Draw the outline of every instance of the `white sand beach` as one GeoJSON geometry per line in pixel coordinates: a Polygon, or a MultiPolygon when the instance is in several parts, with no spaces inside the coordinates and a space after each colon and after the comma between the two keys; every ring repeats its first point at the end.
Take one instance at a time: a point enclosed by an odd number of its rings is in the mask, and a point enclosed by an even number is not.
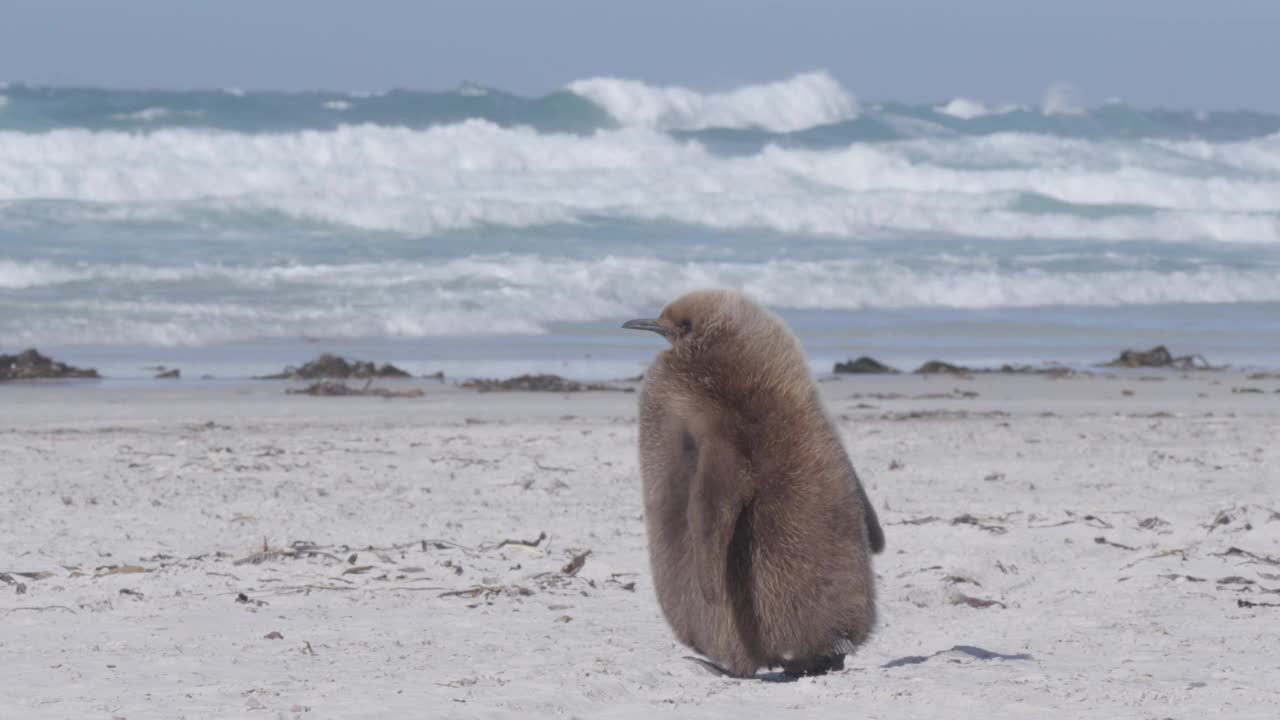
{"type": "Polygon", "coordinates": [[[425,397],[392,400],[285,395],[286,384],[6,384],[0,388],[0,640],[0,718],[486,718],[961,717],[1274,718],[1280,716],[1280,379],[1229,372],[1134,372],[1056,379],[1028,375],[852,377],[821,383],[822,392],[886,529],[888,549],[876,559],[881,617],[877,631],[841,673],[789,683],[716,678],[683,658],[654,601],[639,496],[634,393],[480,393],[428,382],[425,397]]]}

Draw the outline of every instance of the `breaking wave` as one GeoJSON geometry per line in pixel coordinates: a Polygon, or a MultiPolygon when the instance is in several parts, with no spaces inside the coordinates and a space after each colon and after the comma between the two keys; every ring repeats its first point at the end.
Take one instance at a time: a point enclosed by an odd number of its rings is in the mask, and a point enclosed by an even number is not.
{"type": "Polygon", "coordinates": [[[725,93],[705,94],[681,87],[656,87],[636,81],[612,78],[594,78],[573,82],[567,87],[570,91],[587,98],[606,110],[620,125],[661,130],[698,130],[710,128],[759,128],[780,133],[792,132],[853,119],[857,116],[857,105],[853,97],[829,74],[819,72],[799,75],[786,81],[742,87],[725,93]]]}
{"type": "Polygon", "coordinates": [[[421,236],[488,226],[519,228],[601,220],[661,221],[722,230],[753,229],[860,239],[909,232],[998,239],[1071,238],[1280,243],[1280,151],[1275,137],[1237,143],[1091,141],[1018,134],[933,138],[817,150],[768,145],[752,155],[721,155],[701,143],[642,128],[597,131],[591,135],[547,134],[475,120],[423,130],[366,126],[265,135],[170,129],[143,134],[62,130],[34,134],[0,131],[0,224],[21,216],[22,204],[63,202],[63,219],[228,222],[265,213],[294,221],[421,236]]]}
{"type": "Polygon", "coordinates": [[[552,324],[613,320],[653,311],[683,291],[704,286],[735,286],[778,309],[1011,308],[1065,305],[1106,306],[1187,303],[1278,302],[1280,294],[1275,271],[1219,268],[1167,273],[1143,270],[1059,272],[1038,268],[1011,269],[989,261],[955,260],[925,268],[886,260],[726,262],[675,262],[651,258],[610,256],[595,260],[550,259],[524,255],[494,255],[431,263],[398,261],[362,264],[243,267],[208,265],[165,267],[124,265],[86,266],[0,261],[0,291],[76,286],[64,299],[27,308],[18,300],[0,322],[0,331],[11,343],[96,342],[184,345],[311,337],[351,338],[542,333],[552,324]]]}

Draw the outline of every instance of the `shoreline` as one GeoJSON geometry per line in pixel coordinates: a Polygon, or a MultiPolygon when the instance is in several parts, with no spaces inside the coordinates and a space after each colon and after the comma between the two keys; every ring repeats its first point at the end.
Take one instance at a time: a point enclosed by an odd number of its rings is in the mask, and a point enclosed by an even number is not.
{"type": "MultiPolygon", "coordinates": [[[[1280,371],[1280,303],[1265,304],[1116,307],[1060,307],[980,310],[924,309],[837,311],[780,309],[779,314],[799,338],[814,375],[824,375],[837,363],[866,355],[904,371],[934,359],[973,367],[1060,364],[1082,371],[1111,360],[1124,350],[1167,346],[1175,355],[1199,354],[1213,365],[1280,371]]],[[[542,333],[507,334],[482,325],[474,331],[498,333],[415,337],[380,336],[373,325],[369,337],[303,336],[305,327],[292,328],[299,337],[251,342],[97,344],[64,342],[18,334],[10,335],[0,352],[15,352],[33,346],[52,357],[117,378],[150,378],[152,366],[180,367],[184,378],[238,378],[264,375],[311,360],[322,352],[394,364],[417,376],[443,372],[449,378],[505,378],[527,373],[549,373],[584,381],[605,381],[640,374],[661,348],[659,341],[619,329],[626,316],[608,320],[544,324],[542,333]]],[[[657,313],[659,307],[635,310],[636,316],[657,313]]]]}
{"type": "MultiPolygon", "coordinates": [[[[393,366],[403,377],[380,376],[372,378],[376,384],[407,385],[453,385],[476,381],[502,380],[527,375],[547,375],[580,382],[625,383],[643,374],[653,356],[664,347],[654,343],[642,362],[593,364],[590,357],[574,364],[566,358],[550,362],[511,358],[494,365],[470,363],[460,365],[400,360],[394,357],[343,356],[339,351],[312,350],[312,355],[280,365],[263,362],[238,365],[238,373],[217,375],[199,370],[211,368],[207,363],[169,365],[137,359],[126,365],[117,361],[100,371],[99,366],[79,360],[75,352],[65,356],[66,347],[51,351],[52,359],[99,373],[97,377],[44,377],[13,379],[0,376],[0,386],[27,383],[72,383],[84,387],[148,386],[153,382],[192,386],[330,379],[364,382],[365,376],[322,375],[288,378],[275,376],[331,355],[341,360],[364,361],[393,366]],[[443,366],[470,368],[470,372],[446,372],[443,366]],[[614,372],[601,369],[613,366],[614,372]]],[[[1276,364],[1213,364],[1212,355],[1165,353],[1173,356],[1161,364],[1121,364],[1124,354],[1164,350],[1164,345],[1117,350],[1110,360],[1074,361],[1041,360],[1032,362],[1016,359],[972,364],[940,357],[909,365],[880,362],[880,358],[851,352],[847,357],[829,361],[808,357],[810,372],[816,381],[823,382],[844,378],[886,375],[1029,375],[1100,376],[1140,372],[1171,373],[1231,372],[1267,376],[1280,372],[1280,358],[1276,364]],[[853,365],[865,361],[879,369],[839,369],[843,365],[853,365]]],[[[195,352],[186,358],[200,357],[195,352]]]]}

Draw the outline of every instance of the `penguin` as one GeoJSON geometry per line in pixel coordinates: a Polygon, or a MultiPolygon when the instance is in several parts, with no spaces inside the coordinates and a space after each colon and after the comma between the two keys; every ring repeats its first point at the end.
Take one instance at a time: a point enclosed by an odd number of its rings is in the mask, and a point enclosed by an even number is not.
{"type": "Polygon", "coordinates": [[[623,328],[656,332],[669,342],[645,374],[639,398],[639,456],[651,568],[659,606],[677,638],[728,676],[750,678],[761,668],[781,667],[789,678],[843,669],[844,658],[867,639],[875,623],[875,582],[870,555],[883,551],[885,540],[878,518],[824,409],[797,339],[781,319],[734,289],[690,291],[671,302],[656,319],[630,320],[623,328]]]}

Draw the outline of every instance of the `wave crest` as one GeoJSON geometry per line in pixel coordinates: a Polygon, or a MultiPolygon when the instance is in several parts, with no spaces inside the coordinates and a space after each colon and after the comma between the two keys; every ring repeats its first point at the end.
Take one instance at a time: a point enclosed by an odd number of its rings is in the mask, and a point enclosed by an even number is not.
{"type": "Polygon", "coordinates": [[[973,100],[958,97],[941,106],[934,108],[936,112],[963,120],[973,119],[987,115],[990,111],[980,102],[973,100]]]}
{"type": "Polygon", "coordinates": [[[474,120],[422,131],[371,126],[345,126],[333,132],[309,131],[268,136],[191,130],[162,130],[144,134],[61,130],[36,135],[0,132],[0,223],[9,226],[22,220],[23,208],[61,203],[59,222],[194,222],[239,227],[266,217],[420,236],[488,226],[529,227],[608,220],[669,222],[725,230],[758,229],[856,239],[923,233],[995,239],[1039,238],[1280,243],[1280,162],[1274,138],[1237,144],[1111,143],[1011,134],[971,138],[933,138],[811,151],[770,145],[748,157],[715,155],[703,144],[640,128],[600,131],[588,136],[546,134],[474,120]]]}
{"type": "Polygon", "coordinates": [[[58,298],[0,315],[0,335],[17,344],[124,343],[180,345],[310,337],[343,338],[542,333],[553,323],[605,321],[650,312],[686,290],[709,286],[735,286],[778,309],[1013,308],[1048,306],[1113,306],[1176,303],[1278,302],[1280,291],[1273,270],[1211,267],[1190,271],[1110,270],[1095,272],[1059,272],[1036,268],[1013,269],[989,260],[961,258],[922,267],[886,260],[727,262],[679,262],[637,257],[611,256],[593,260],[552,259],[529,255],[492,255],[433,262],[390,261],[378,263],[257,267],[207,265],[160,267],[124,265],[94,267],[0,261],[0,288],[59,288],[58,298]],[[202,288],[200,297],[189,295],[188,287],[202,288]]]}
{"type": "Polygon", "coordinates": [[[678,86],[659,87],[632,80],[613,78],[590,78],[569,83],[567,89],[594,102],[610,114],[619,125],[660,130],[698,130],[710,128],[758,128],[775,132],[792,132],[854,119],[858,112],[856,100],[827,72],[813,72],[799,75],[785,81],[741,87],[725,93],[706,94],[678,86]]]}

